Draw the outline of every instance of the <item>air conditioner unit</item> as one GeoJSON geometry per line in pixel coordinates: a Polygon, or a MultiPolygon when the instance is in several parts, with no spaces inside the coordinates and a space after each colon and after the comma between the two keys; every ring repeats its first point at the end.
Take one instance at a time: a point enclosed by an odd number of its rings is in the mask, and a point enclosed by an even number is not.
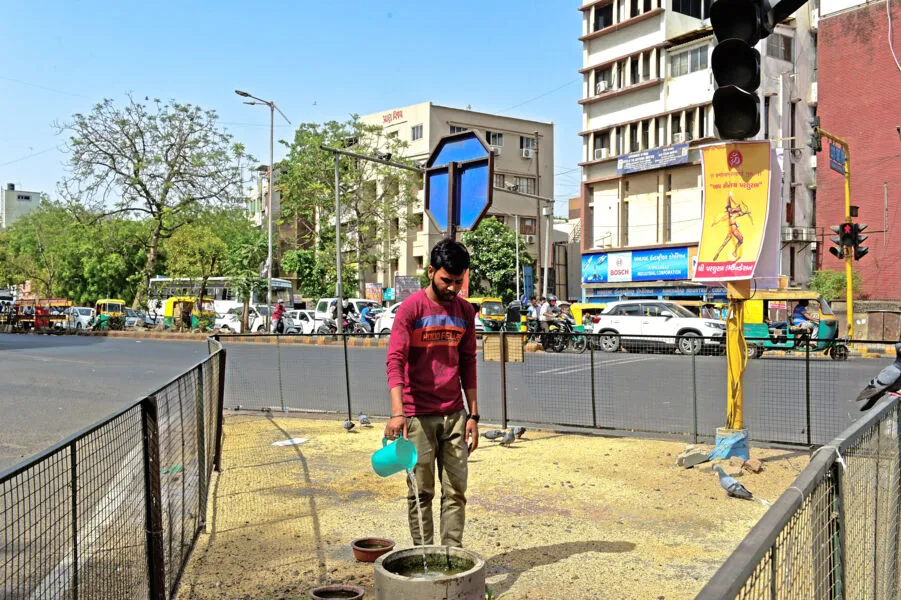
{"type": "Polygon", "coordinates": [[[815,153],[810,156],[809,164],[809,168],[814,169],[818,168],[817,167],[817,156],[815,153]]]}
{"type": "Polygon", "coordinates": [[[680,144],[685,142],[685,135],[683,132],[673,133],[673,143],[676,144],[680,144]]]}
{"type": "Polygon", "coordinates": [[[533,235],[524,235],[524,239],[526,244],[533,244],[535,241],[535,236],[533,235]]]}
{"type": "Polygon", "coordinates": [[[594,160],[602,160],[608,158],[610,153],[609,148],[596,148],[594,151],[594,160]]]}
{"type": "Polygon", "coordinates": [[[608,81],[604,80],[605,81],[600,81],[596,83],[596,95],[599,95],[608,91],[610,85],[608,81]]]}
{"type": "Polygon", "coordinates": [[[529,148],[524,148],[521,150],[522,158],[527,159],[532,159],[534,154],[534,150],[529,148]]]}
{"type": "Polygon", "coordinates": [[[818,104],[818,89],[817,82],[810,83],[808,98],[808,104],[812,106],[818,104]]]}
{"type": "Polygon", "coordinates": [[[495,156],[499,156],[502,155],[502,147],[500,146],[496,146],[492,145],[491,148],[492,151],[495,156]]]}
{"type": "Polygon", "coordinates": [[[819,13],[819,9],[811,9],[810,14],[810,31],[816,32],[818,28],[819,13]]]}

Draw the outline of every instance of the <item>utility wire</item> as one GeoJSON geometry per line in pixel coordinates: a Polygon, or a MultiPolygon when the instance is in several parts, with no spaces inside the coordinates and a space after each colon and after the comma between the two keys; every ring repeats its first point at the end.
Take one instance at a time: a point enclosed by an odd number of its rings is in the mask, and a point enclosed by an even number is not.
{"type": "Polygon", "coordinates": [[[504,113],[549,95],[573,84],[574,83],[579,82],[583,80],[582,78],[578,78],[570,81],[560,86],[534,97],[515,105],[501,111],[499,112],[504,113]]]}

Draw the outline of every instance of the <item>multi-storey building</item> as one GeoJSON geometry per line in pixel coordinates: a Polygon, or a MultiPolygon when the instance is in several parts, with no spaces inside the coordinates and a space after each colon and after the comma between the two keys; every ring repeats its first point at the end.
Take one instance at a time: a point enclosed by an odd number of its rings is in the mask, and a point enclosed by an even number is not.
{"type": "MultiPolygon", "coordinates": [[[[586,0],[580,8],[583,21],[583,98],[579,101],[583,112],[582,208],[581,245],[583,257],[583,296],[606,300],[622,297],[709,297],[723,292],[690,283],[700,236],[703,187],[699,146],[716,141],[711,100],[715,88],[709,64],[715,41],[708,16],[709,0],[586,0]],[[616,270],[600,274],[590,268],[599,262],[616,270]],[[653,263],[659,258],[672,263],[657,269],[653,263]]],[[[784,172],[782,224],[782,270],[796,285],[805,282],[813,269],[816,237],[814,231],[815,161],[806,145],[809,122],[817,98],[808,93],[815,78],[815,40],[810,27],[810,16],[806,6],[757,45],[762,57],[760,99],[762,127],[758,138],[773,140],[784,172]]]]}
{"type": "MultiPolygon", "coordinates": [[[[491,146],[495,154],[495,167],[493,204],[487,213],[513,228],[516,216],[529,253],[534,259],[536,290],[541,290],[541,273],[545,260],[545,241],[550,229],[551,241],[555,240],[545,209],[553,210],[549,202],[524,197],[497,190],[513,188],[529,195],[552,197],[554,188],[553,124],[436,105],[428,101],[418,104],[386,110],[361,117],[362,122],[383,127],[384,136],[395,136],[408,144],[404,157],[417,161],[424,161],[443,136],[467,130],[477,130],[491,146]]],[[[431,247],[440,240],[442,234],[434,226],[425,212],[421,190],[413,209],[414,230],[391,237],[390,243],[395,247],[397,258],[382,266],[377,272],[365,275],[367,281],[380,283],[385,287],[393,287],[395,275],[417,275],[427,267],[431,247]]],[[[395,224],[386,229],[386,236],[399,231],[396,218],[395,224]]]]}
{"type": "Polygon", "coordinates": [[[0,229],[4,229],[10,226],[17,220],[38,208],[42,196],[42,192],[33,192],[16,190],[14,183],[8,183],[6,189],[0,192],[0,229]]]}

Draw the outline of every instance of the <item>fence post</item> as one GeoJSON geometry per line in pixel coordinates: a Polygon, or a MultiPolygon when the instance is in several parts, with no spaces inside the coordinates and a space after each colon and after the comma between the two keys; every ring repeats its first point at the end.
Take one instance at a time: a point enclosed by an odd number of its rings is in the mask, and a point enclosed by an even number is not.
{"type": "Polygon", "coordinates": [[[149,598],[153,600],[165,600],[166,593],[163,542],[160,474],[159,441],[157,407],[156,398],[150,395],[142,401],[143,464],[145,483],[145,512],[146,516],[145,541],[148,565],[148,576],[149,598]]]}
{"type": "Polygon", "coordinates": [[[844,598],[844,583],[843,563],[846,525],[846,516],[842,499],[842,490],[844,486],[842,467],[837,460],[831,467],[834,480],[832,501],[835,518],[835,525],[832,535],[832,556],[833,568],[828,571],[832,573],[831,590],[831,598],[844,598]]]}
{"type": "Polygon", "coordinates": [[[77,599],[79,596],[79,552],[78,540],[79,536],[78,523],[78,500],[77,493],[78,489],[77,470],[77,457],[76,444],[74,441],[70,447],[70,458],[71,480],[72,493],[71,497],[73,553],[73,598],[77,599]]]}
{"type": "Polygon", "coordinates": [[[220,347],[218,354],[219,359],[218,370],[218,387],[217,394],[218,398],[217,419],[217,424],[214,432],[215,438],[214,471],[221,472],[221,459],[222,441],[224,434],[224,399],[226,376],[226,351],[224,347],[220,347]]]}
{"type": "Polygon", "coordinates": [[[284,398],[281,365],[280,342],[281,336],[276,333],[277,359],[278,384],[278,388],[280,403],[283,413],[287,413],[287,410],[284,398]]]}
{"type": "Polygon", "coordinates": [[[501,397],[502,421],[502,429],[507,429],[507,406],[506,383],[506,370],[505,366],[506,360],[506,351],[504,333],[503,327],[500,331],[500,375],[501,397]]]}
{"type": "Polygon", "coordinates": [[[806,441],[808,447],[812,445],[811,422],[811,404],[810,381],[810,342],[805,345],[806,350],[805,365],[806,416],[806,430],[807,434],[806,441]]]}
{"type": "Polygon", "coordinates": [[[197,441],[199,500],[198,512],[200,520],[200,527],[206,530],[206,511],[208,490],[206,468],[206,446],[205,405],[205,387],[204,366],[205,362],[197,366],[199,383],[197,389],[195,404],[195,411],[197,423],[197,441]]]}
{"type": "Polygon", "coordinates": [[[696,353],[691,353],[692,373],[692,424],[692,443],[698,443],[698,418],[697,395],[697,380],[696,357],[696,353]]]}
{"type": "Polygon", "coordinates": [[[346,388],[347,400],[348,420],[352,420],[351,388],[349,378],[349,367],[347,345],[347,332],[342,331],[341,335],[343,344],[344,364],[344,369],[346,388]]]}
{"type": "Polygon", "coordinates": [[[590,376],[592,415],[593,427],[597,428],[598,426],[596,400],[596,387],[595,364],[595,355],[594,344],[589,336],[588,342],[590,357],[590,376]]]}

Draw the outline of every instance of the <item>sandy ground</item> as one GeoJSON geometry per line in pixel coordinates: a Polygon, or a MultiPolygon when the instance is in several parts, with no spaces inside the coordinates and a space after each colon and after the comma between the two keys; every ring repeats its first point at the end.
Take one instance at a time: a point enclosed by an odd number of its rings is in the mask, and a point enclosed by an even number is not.
{"type": "MultiPolygon", "coordinates": [[[[531,431],[509,449],[484,440],[471,458],[465,546],[483,556],[488,562],[488,587],[495,599],[692,599],[767,509],[764,504],[727,498],[713,473],[697,468],[685,470],[675,466],[676,455],[686,447],[682,442],[531,431]]],[[[355,538],[370,536],[394,538],[399,549],[411,546],[405,511],[406,484],[401,474],[382,479],[371,470],[370,454],[381,446],[383,423],[346,434],[338,417],[325,418],[229,413],[226,418],[222,471],[214,481],[206,533],[202,534],[183,578],[178,599],[302,599],[316,584],[345,583],[361,585],[373,599],[373,565],[354,561],[350,543],[355,538]],[[295,437],[310,438],[302,445],[275,447],[271,443],[295,437]]],[[[807,453],[752,448],[752,456],[765,461],[761,474],[744,473],[739,480],[758,497],[774,501],[807,464],[807,453]]]]}

